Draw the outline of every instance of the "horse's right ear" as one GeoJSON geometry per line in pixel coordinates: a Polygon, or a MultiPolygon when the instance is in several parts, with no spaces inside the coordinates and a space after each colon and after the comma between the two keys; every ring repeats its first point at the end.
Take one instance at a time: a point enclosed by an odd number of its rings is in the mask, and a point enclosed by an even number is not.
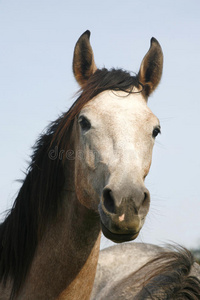
{"type": "Polygon", "coordinates": [[[77,42],[75,46],[74,52],[73,63],[73,72],[75,77],[77,81],[82,88],[84,84],[85,84],[90,77],[97,69],[94,59],[93,51],[89,41],[90,37],[90,30],[86,30],[80,37],[77,42]]]}

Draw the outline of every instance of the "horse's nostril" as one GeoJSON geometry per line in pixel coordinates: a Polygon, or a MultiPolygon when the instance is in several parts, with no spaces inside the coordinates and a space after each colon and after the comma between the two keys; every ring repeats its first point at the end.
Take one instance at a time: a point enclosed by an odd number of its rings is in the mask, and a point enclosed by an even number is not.
{"type": "Polygon", "coordinates": [[[149,206],[150,196],[149,198],[149,193],[148,192],[144,192],[144,197],[142,205],[142,207],[144,207],[147,206],[145,207],[149,206]]]}
{"type": "Polygon", "coordinates": [[[103,192],[103,202],[104,206],[108,212],[112,213],[116,213],[115,208],[115,203],[114,199],[112,195],[112,191],[108,188],[105,188],[103,192]]]}
{"type": "Polygon", "coordinates": [[[146,191],[144,194],[144,197],[143,204],[147,198],[148,197],[146,191]]]}

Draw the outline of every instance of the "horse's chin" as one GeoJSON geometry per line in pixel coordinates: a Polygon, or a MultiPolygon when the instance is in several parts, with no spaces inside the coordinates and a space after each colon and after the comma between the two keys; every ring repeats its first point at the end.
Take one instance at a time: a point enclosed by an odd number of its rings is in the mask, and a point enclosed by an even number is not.
{"type": "Polygon", "coordinates": [[[136,239],[139,234],[139,232],[135,232],[128,234],[119,234],[111,232],[101,221],[101,225],[102,231],[105,237],[116,243],[121,243],[131,241],[135,239],[136,239]]]}

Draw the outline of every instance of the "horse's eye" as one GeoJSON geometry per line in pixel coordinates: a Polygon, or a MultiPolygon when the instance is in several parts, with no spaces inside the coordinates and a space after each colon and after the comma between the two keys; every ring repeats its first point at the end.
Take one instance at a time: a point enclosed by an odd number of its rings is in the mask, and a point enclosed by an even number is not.
{"type": "Polygon", "coordinates": [[[91,124],[89,120],[85,117],[84,116],[80,116],[78,120],[78,121],[80,125],[82,130],[86,132],[87,131],[91,128],[91,124]]]}
{"type": "Polygon", "coordinates": [[[154,138],[160,133],[161,133],[160,127],[156,127],[155,129],[154,127],[152,134],[153,138],[154,138]]]}

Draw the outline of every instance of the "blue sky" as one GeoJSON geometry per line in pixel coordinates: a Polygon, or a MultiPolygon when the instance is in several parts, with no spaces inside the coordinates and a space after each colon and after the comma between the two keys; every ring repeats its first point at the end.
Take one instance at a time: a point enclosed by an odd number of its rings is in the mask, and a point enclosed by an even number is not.
{"type": "MultiPolygon", "coordinates": [[[[16,180],[22,178],[28,164],[32,146],[43,129],[62,112],[67,110],[74,100],[78,86],[73,77],[71,64],[74,46],[79,36],[88,29],[92,32],[91,41],[95,56],[97,67],[120,67],[134,72],[138,71],[142,59],[149,47],[152,35],[159,40],[164,52],[164,71],[162,81],[157,90],[149,100],[149,106],[161,121],[162,133],[157,140],[154,150],[152,166],[146,184],[151,193],[151,208],[145,225],[137,241],[159,244],[166,242],[173,241],[189,247],[200,245],[200,228],[199,224],[200,212],[200,143],[199,139],[200,117],[199,80],[200,58],[200,2],[196,0],[177,0],[163,1],[157,0],[103,1],[17,0],[0,0],[0,124],[1,128],[0,161],[0,212],[10,208],[20,185],[16,180]]],[[[102,247],[107,247],[111,243],[103,238],[102,247]]]]}

